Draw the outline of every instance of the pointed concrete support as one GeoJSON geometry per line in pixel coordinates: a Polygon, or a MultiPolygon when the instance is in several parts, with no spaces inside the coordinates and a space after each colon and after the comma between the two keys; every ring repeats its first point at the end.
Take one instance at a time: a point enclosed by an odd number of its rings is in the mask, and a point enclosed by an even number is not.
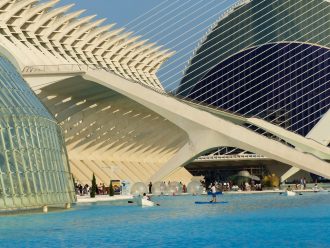
{"type": "Polygon", "coordinates": [[[187,143],[166,163],[162,166],[158,172],[153,175],[150,179],[150,181],[154,182],[154,183],[158,181],[163,181],[163,177],[169,176],[174,173],[183,166],[187,164],[195,158],[196,154],[198,154],[203,151],[196,150],[191,143],[187,143]],[[182,165],[179,168],[178,165],[182,165]]]}
{"type": "Polygon", "coordinates": [[[212,131],[200,131],[194,133],[190,136],[189,140],[179,151],[154,174],[149,180],[153,182],[162,181],[164,177],[169,176],[201,155],[209,150],[217,147],[220,143],[224,146],[231,146],[228,142],[223,136],[212,131]]]}
{"type": "MultiPolygon", "coordinates": [[[[176,155],[176,158],[181,160],[176,163],[176,167],[181,167],[186,163],[190,161],[203,152],[221,146],[228,146],[235,147],[262,155],[275,160],[310,172],[330,179],[330,163],[327,162],[307,152],[303,152],[249,130],[243,126],[212,114],[195,108],[167,95],[158,94],[151,90],[129,81],[114,74],[103,71],[88,71],[82,77],[86,80],[98,83],[133,100],[164,117],[183,130],[188,134],[191,144],[194,148],[195,153],[192,158],[186,159],[190,153],[187,147],[187,154],[184,150],[180,151],[183,157],[176,155]]],[[[166,176],[164,172],[167,171],[170,173],[174,166],[174,158],[161,167],[159,176],[152,176],[153,180],[166,176]],[[171,168],[166,169],[167,165],[171,168]]]]}
{"type": "Polygon", "coordinates": [[[70,209],[71,208],[71,204],[70,203],[66,203],[64,208],[66,209],[70,209]]]}
{"type": "Polygon", "coordinates": [[[286,173],[282,175],[280,180],[282,181],[280,182],[283,182],[289,178],[290,177],[297,173],[299,170],[300,172],[300,169],[296,167],[291,167],[286,173]]]}
{"type": "Polygon", "coordinates": [[[312,139],[326,146],[330,143],[330,134],[329,130],[330,122],[330,110],[327,111],[327,112],[308,134],[307,135],[306,137],[310,139],[312,139]]]}

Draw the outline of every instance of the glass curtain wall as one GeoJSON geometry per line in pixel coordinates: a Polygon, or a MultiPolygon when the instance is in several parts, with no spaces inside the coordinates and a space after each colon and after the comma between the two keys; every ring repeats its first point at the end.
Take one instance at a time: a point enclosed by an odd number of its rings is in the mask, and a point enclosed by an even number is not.
{"type": "Polygon", "coordinates": [[[177,93],[185,97],[192,92],[192,87],[202,79],[208,71],[216,66],[221,62],[242,51],[250,48],[272,43],[291,42],[295,42],[318,45],[322,47],[329,47],[330,41],[330,14],[329,16],[330,4],[328,1],[320,0],[304,0],[294,1],[288,0],[266,1],[244,1],[241,7],[235,9],[219,21],[205,38],[193,57],[188,66],[177,93]]]}
{"type": "Polygon", "coordinates": [[[328,110],[330,105],[330,54],[329,49],[308,44],[292,43],[274,43],[246,50],[233,56],[219,64],[207,73],[203,79],[193,87],[188,97],[226,110],[246,116],[256,116],[304,136],[308,133],[328,110]]]}
{"type": "Polygon", "coordinates": [[[0,209],[14,209],[34,207],[56,204],[71,203],[75,201],[75,197],[72,176],[70,172],[64,140],[59,125],[23,79],[16,69],[9,60],[0,55],[0,209]]]}

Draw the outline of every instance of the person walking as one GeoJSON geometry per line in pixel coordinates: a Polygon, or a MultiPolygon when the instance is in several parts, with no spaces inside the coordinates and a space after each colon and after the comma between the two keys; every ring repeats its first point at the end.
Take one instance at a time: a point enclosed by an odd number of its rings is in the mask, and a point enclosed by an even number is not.
{"type": "Polygon", "coordinates": [[[300,182],[300,189],[303,190],[304,188],[304,181],[303,177],[301,177],[300,182]]]}

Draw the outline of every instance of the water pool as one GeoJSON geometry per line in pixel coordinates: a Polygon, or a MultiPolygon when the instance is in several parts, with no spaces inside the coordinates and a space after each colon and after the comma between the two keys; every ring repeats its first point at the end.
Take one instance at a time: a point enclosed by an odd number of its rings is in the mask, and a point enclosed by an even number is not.
{"type": "Polygon", "coordinates": [[[310,193],[294,197],[281,196],[277,194],[247,195],[225,195],[217,198],[230,202],[228,204],[206,205],[195,205],[193,201],[208,200],[207,196],[173,196],[154,197],[153,200],[160,203],[161,207],[147,208],[131,206],[126,202],[117,202],[116,205],[108,203],[86,204],[75,205],[72,210],[50,212],[46,214],[31,214],[0,216],[0,247],[235,247],[239,246],[252,247],[330,247],[330,194],[323,195],[310,193]]]}

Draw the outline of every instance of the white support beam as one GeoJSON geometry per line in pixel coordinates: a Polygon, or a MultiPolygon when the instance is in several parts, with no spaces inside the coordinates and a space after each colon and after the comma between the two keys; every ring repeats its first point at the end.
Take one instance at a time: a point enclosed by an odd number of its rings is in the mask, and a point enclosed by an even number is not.
{"type": "Polygon", "coordinates": [[[315,140],[316,141],[324,145],[324,146],[328,146],[330,143],[330,111],[329,109],[314,127],[307,135],[306,137],[309,139],[315,140]]]}
{"type": "Polygon", "coordinates": [[[280,179],[281,183],[285,182],[287,179],[295,174],[299,171],[300,171],[300,169],[296,167],[291,167],[287,172],[282,175],[280,179]]]}

